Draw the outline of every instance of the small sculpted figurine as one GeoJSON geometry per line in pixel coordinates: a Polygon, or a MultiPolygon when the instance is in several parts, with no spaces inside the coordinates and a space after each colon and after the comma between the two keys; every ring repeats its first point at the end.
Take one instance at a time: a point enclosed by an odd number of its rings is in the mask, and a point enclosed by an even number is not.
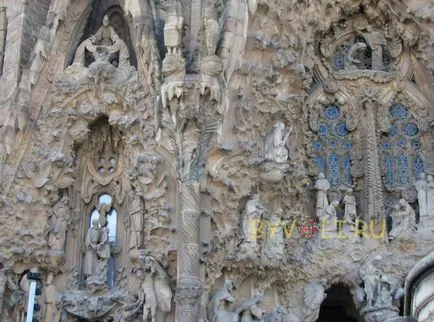
{"type": "Polygon", "coordinates": [[[283,163],[287,162],[288,158],[288,150],[285,145],[292,131],[292,127],[285,135],[285,129],[286,127],[284,123],[279,121],[274,126],[274,130],[269,134],[267,136],[265,140],[265,154],[264,156],[265,160],[272,161],[278,163],[283,163]]]}

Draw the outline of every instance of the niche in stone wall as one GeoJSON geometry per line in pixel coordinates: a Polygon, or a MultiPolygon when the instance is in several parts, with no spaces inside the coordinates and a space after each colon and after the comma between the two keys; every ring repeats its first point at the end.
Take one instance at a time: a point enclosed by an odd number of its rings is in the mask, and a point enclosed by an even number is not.
{"type": "MultiPolygon", "coordinates": [[[[78,45],[83,43],[85,40],[90,39],[95,45],[98,44],[98,47],[111,46],[114,44],[113,33],[117,34],[121,40],[123,40],[129,51],[129,60],[132,66],[137,67],[137,59],[133,47],[129,27],[124,15],[123,9],[119,6],[118,1],[109,0],[105,1],[98,0],[94,0],[92,4],[92,8],[86,21],[84,21],[85,25],[84,29],[79,41],[74,40],[74,48],[71,48],[67,61],[67,66],[72,64],[78,45]],[[93,35],[97,38],[92,38],[93,35]]],[[[85,53],[85,67],[88,67],[91,63],[95,61],[94,55],[86,50],[85,53]]],[[[119,63],[119,53],[115,53],[110,55],[110,62],[117,67],[119,63]]]]}
{"type": "Polygon", "coordinates": [[[77,171],[81,172],[76,176],[81,179],[76,182],[74,197],[80,216],[79,232],[75,249],[80,251],[73,265],[80,268],[80,288],[86,288],[92,293],[101,290],[113,288],[116,284],[116,272],[125,261],[128,250],[128,239],[125,231],[124,222],[126,191],[128,182],[128,178],[124,170],[126,161],[123,155],[124,147],[121,130],[109,125],[106,117],[102,117],[91,125],[88,139],[77,150],[77,171]]]}

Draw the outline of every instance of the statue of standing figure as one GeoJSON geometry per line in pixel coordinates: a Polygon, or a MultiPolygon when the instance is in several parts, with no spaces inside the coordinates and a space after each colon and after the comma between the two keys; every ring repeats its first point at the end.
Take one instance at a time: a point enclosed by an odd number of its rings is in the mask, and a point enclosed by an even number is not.
{"type": "Polygon", "coordinates": [[[286,127],[284,123],[279,121],[274,126],[274,130],[269,134],[267,136],[265,140],[265,145],[264,149],[265,153],[264,156],[265,160],[272,161],[278,163],[283,163],[287,162],[288,158],[288,150],[285,145],[292,131],[292,127],[285,135],[285,129],[286,127]]]}
{"type": "Polygon", "coordinates": [[[70,216],[70,211],[68,205],[69,201],[68,197],[64,196],[55,206],[51,218],[50,229],[48,233],[48,246],[53,250],[57,251],[64,252],[65,243],[66,237],[67,225],[68,227],[67,221],[70,216]]]}
{"type": "Polygon", "coordinates": [[[92,276],[94,273],[97,260],[97,247],[99,239],[100,230],[99,225],[99,219],[92,219],[92,225],[89,229],[87,233],[85,244],[84,272],[85,278],[92,276]]]}
{"type": "Polygon", "coordinates": [[[57,306],[57,289],[53,282],[54,278],[54,273],[50,272],[47,277],[44,288],[45,296],[45,313],[44,315],[45,321],[56,322],[60,321],[60,311],[57,306]]]}
{"type": "Polygon", "coordinates": [[[320,217],[323,211],[328,205],[328,201],[327,192],[330,188],[330,184],[326,178],[323,172],[318,173],[318,178],[315,183],[314,188],[317,192],[316,195],[316,213],[318,218],[320,217]]]}
{"type": "Polygon", "coordinates": [[[166,21],[164,27],[164,42],[167,49],[167,55],[176,55],[180,56],[181,54],[180,46],[181,42],[181,38],[183,23],[183,17],[181,11],[179,7],[179,3],[176,1],[171,7],[170,5],[169,13],[166,21]]]}
{"type": "Polygon", "coordinates": [[[259,201],[260,196],[256,193],[252,198],[246,202],[245,210],[243,212],[242,231],[243,229],[243,241],[240,246],[238,255],[239,259],[250,258],[257,257],[259,252],[259,247],[257,241],[258,231],[264,209],[263,205],[259,201]]]}
{"type": "Polygon", "coordinates": [[[421,173],[420,176],[419,180],[417,180],[414,184],[415,187],[417,191],[418,202],[419,208],[419,213],[420,221],[421,223],[425,222],[426,218],[428,215],[428,203],[427,205],[428,197],[428,182],[427,182],[425,173],[421,173]]]}
{"type": "Polygon", "coordinates": [[[140,196],[136,195],[132,202],[130,216],[130,229],[131,233],[130,240],[130,249],[136,248],[137,249],[141,248],[143,244],[143,226],[144,222],[143,213],[144,215],[143,205],[140,196]]]}
{"type": "Polygon", "coordinates": [[[266,231],[264,247],[264,253],[267,258],[271,260],[285,260],[285,246],[283,232],[283,223],[282,218],[283,210],[280,208],[271,214],[269,220],[265,224],[266,231]]]}
{"type": "Polygon", "coordinates": [[[343,200],[342,200],[345,206],[344,217],[345,222],[349,224],[350,225],[354,226],[355,221],[358,219],[356,205],[356,199],[354,195],[353,194],[353,190],[352,188],[348,188],[344,197],[343,200]]]}

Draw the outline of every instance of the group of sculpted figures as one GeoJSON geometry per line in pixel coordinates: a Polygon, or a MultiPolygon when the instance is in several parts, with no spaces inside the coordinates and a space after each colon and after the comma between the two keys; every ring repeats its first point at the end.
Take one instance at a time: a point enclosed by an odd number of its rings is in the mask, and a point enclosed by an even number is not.
{"type": "Polygon", "coordinates": [[[283,228],[285,223],[282,217],[283,215],[283,210],[279,208],[271,213],[267,218],[264,215],[266,210],[260,201],[260,196],[256,193],[252,198],[246,202],[245,210],[243,212],[242,227],[243,241],[239,248],[239,259],[254,259],[259,255],[260,247],[258,243],[258,237],[264,235],[264,242],[262,246],[262,252],[264,259],[275,261],[285,261],[285,252],[284,233],[283,228]]]}
{"type": "MultiPolygon", "coordinates": [[[[327,193],[330,188],[330,184],[322,172],[318,174],[318,178],[315,183],[314,188],[316,191],[316,213],[321,225],[324,225],[323,230],[330,232],[336,231],[337,227],[337,214],[336,210],[339,206],[341,202],[338,200],[334,200],[329,203],[327,193]]],[[[354,230],[354,226],[357,219],[359,218],[357,212],[356,199],[353,193],[352,187],[345,190],[345,194],[342,200],[345,209],[344,214],[344,222],[350,226],[351,230],[354,230]]]]}
{"type": "MultiPolygon", "coordinates": [[[[332,232],[337,230],[337,222],[336,209],[340,204],[340,200],[334,200],[329,203],[327,193],[330,188],[330,184],[323,173],[319,173],[318,177],[313,188],[316,190],[316,215],[323,227],[324,231],[332,232]]],[[[411,238],[411,234],[416,230],[416,213],[409,203],[401,197],[394,206],[390,216],[392,219],[392,228],[389,234],[389,240],[411,238]]],[[[417,191],[419,210],[419,228],[421,223],[426,228],[432,229],[428,225],[429,222],[428,217],[434,214],[434,182],[432,174],[427,176],[422,172],[419,179],[414,184],[417,191]]],[[[345,205],[344,218],[344,222],[354,229],[355,222],[359,217],[356,206],[356,199],[351,188],[348,188],[341,202],[345,205]]]]}
{"type": "Polygon", "coordinates": [[[103,24],[98,31],[80,44],[77,48],[72,66],[79,67],[85,67],[85,54],[87,50],[91,54],[96,62],[109,62],[113,55],[117,53],[119,54],[119,61],[117,67],[121,68],[130,66],[130,55],[129,50],[125,42],[118,35],[110,24],[109,18],[106,14],[103,19],[103,24]]]}

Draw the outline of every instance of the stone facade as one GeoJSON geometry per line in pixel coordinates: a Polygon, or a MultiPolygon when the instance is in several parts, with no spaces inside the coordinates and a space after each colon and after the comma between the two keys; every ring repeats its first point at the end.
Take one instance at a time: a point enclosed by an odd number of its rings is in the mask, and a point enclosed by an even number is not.
{"type": "Polygon", "coordinates": [[[434,3],[426,0],[59,0],[0,0],[0,321],[25,321],[29,288],[26,272],[40,272],[42,295],[36,299],[43,308],[36,314],[40,321],[267,322],[286,322],[343,321],[370,322],[393,321],[432,321],[434,304],[429,288],[434,264],[416,264],[433,251],[434,232],[434,107],[434,3]],[[412,289],[418,290],[412,302],[412,289]]]}

